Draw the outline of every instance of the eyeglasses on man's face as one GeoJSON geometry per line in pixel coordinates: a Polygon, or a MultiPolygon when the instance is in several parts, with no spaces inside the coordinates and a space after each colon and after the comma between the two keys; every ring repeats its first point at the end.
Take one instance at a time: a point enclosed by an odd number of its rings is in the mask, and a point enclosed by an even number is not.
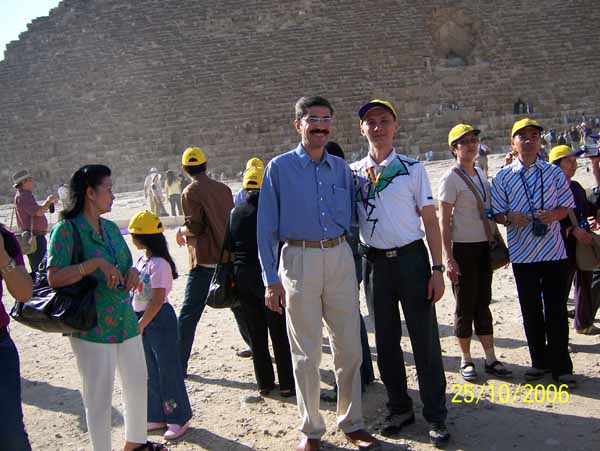
{"type": "Polygon", "coordinates": [[[333,121],[333,117],[329,116],[321,117],[317,116],[313,116],[311,115],[312,116],[307,116],[302,118],[305,122],[311,125],[318,125],[316,124],[322,123],[328,125],[332,123],[333,121]]]}

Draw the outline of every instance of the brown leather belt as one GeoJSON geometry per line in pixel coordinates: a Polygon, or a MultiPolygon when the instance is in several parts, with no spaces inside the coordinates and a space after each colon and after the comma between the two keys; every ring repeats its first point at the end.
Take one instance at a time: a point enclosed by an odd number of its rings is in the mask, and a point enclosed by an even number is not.
{"type": "Polygon", "coordinates": [[[332,239],[316,241],[304,240],[294,240],[290,239],[285,241],[288,245],[309,248],[318,248],[322,249],[335,247],[341,244],[346,240],[345,235],[341,235],[340,237],[332,239]]]}

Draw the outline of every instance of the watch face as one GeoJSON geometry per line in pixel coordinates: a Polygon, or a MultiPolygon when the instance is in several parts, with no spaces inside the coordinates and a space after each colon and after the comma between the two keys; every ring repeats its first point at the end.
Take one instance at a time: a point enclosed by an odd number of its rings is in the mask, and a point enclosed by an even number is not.
{"type": "Polygon", "coordinates": [[[440,265],[436,265],[432,266],[432,270],[434,270],[442,272],[442,273],[445,272],[446,268],[445,265],[441,264],[440,265]]]}

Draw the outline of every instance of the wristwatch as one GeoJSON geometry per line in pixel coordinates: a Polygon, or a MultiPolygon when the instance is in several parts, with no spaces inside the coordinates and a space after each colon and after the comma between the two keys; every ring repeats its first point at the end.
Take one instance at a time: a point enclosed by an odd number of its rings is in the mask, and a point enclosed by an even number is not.
{"type": "Polygon", "coordinates": [[[8,264],[0,268],[0,273],[3,275],[11,272],[15,270],[16,269],[16,265],[14,259],[10,258],[8,264]]]}
{"type": "Polygon", "coordinates": [[[444,273],[446,269],[446,268],[444,264],[440,264],[438,265],[434,265],[431,267],[432,271],[438,271],[442,273],[444,273]]]}

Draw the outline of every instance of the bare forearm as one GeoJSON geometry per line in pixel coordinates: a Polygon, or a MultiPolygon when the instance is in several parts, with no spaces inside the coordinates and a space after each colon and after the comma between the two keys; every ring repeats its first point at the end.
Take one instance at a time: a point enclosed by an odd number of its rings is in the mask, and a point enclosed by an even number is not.
{"type": "Polygon", "coordinates": [[[438,265],[442,264],[442,242],[440,228],[434,206],[427,206],[422,208],[422,218],[425,229],[425,232],[433,265],[438,265]]]}
{"type": "Polygon", "coordinates": [[[48,283],[53,288],[59,288],[65,286],[70,285],[79,281],[86,275],[92,273],[99,268],[100,259],[91,259],[79,264],[71,265],[61,268],[52,267],[48,268],[48,283]]]}
{"type": "Polygon", "coordinates": [[[165,295],[165,289],[152,289],[153,294],[150,302],[139,321],[139,324],[142,329],[151,323],[162,307],[164,301],[165,295]]]}
{"type": "Polygon", "coordinates": [[[442,243],[443,250],[445,255],[447,259],[453,256],[452,250],[451,229],[451,212],[452,206],[450,205],[446,206],[443,202],[440,212],[441,212],[440,224],[442,243]]]}
{"type": "MultiPolygon", "coordinates": [[[[13,270],[4,272],[2,276],[5,281],[9,293],[18,301],[25,301],[31,298],[32,292],[32,279],[26,271],[24,266],[20,265],[13,270]]],[[[10,257],[4,252],[0,257],[0,268],[6,267],[11,261],[10,257]]]]}

